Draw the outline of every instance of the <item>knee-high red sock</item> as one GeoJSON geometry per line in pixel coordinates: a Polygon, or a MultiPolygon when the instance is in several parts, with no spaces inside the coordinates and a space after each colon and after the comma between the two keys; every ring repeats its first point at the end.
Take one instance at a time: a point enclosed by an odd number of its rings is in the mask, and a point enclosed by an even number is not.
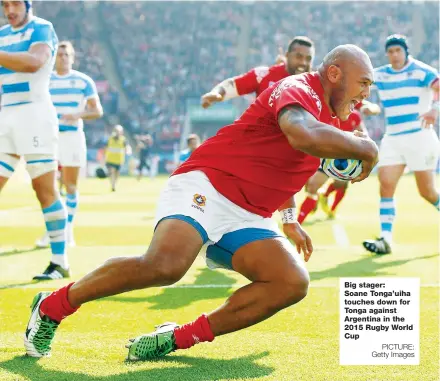
{"type": "Polygon", "coordinates": [[[76,312],[78,308],[73,308],[70,304],[67,297],[69,289],[75,283],[70,283],[70,284],[52,293],[41,303],[40,307],[40,311],[42,314],[47,316],[51,319],[59,323],[66,317],[76,312]]]}
{"type": "Polygon", "coordinates": [[[304,201],[302,205],[301,206],[300,211],[298,217],[298,221],[301,225],[309,213],[314,210],[317,204],[317,199],[308,196],[304,201]]]}
{"type": "Polygon", "coordinates": [[[345,187],[341,187],[343,188],[338,188],[337,187],[335,196],[331,209],[332,211],[336,211],[335,210],[338,205],[342,200],[345,195],[346,189],[345,187]]]}
{"type": "Polygon", "coordinates": [[[329,197],[330,194],[338,188],[335,188],[334,183],[333,181],[328,187],[324,195],[325,197],[329,197]]]}
{"type": "Polygon", "coordinates": [[[203,342],[209,341],[210,342],[214,340],[214,335],[211,330],[207,316],[208,315],[203,314],[193,322],[183,325],[179,327],[174,330],[175,343],[178,349],[186,349],[191,347],[198,343],[203,342]]]}

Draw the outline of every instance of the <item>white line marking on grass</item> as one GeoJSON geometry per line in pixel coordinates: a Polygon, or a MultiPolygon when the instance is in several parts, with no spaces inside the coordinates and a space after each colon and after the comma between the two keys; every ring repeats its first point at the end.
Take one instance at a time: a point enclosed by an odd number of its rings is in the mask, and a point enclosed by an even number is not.
{"type": "Polygon", "coordinates": [[[26,206],[22,207],[12,208],[4,210],[0,210],[0,216],[3,215],[7,215],[12,213],[25,211],[29,211],[34,209],[34,207],[29,206],[26,206]]]}
{"type": "Polygon", "coordinates": [[[338,246],[345,247],[350,247],[350,244],[348,236],[344,228],[341,224],[335,223],[332,224],[333,234],[336,242],[338,246]]]}
{"type": "MultiPolygon", "coordinates": [[[[236,283],[234,284],[187,284],[167,286],[162,288],[191,289],[234,289],[242,287],[248,284],[240,283],[236,283]]],[[[3,289],[57,289],[61,286],[48,286],[42,283],[35,283],[37,284],[21,285],[6,285],[0,286],[0,290],[3,289]]],[[[335,289],[340,287],[336,284],[332,284],[314,285],[313,283],[308,286],[312,288],[335,289]]],[[[434,284],[422,284],[420,288],[440,288],[440,284],[434,284]]]]}

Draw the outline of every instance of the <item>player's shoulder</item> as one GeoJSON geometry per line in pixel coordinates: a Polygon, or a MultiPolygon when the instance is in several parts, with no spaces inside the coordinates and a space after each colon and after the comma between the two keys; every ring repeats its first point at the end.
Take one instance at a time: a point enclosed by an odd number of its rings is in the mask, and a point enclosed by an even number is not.
{"type": "Polygon", "coordinates": [[[45,27],[49,27],[53,29],[54,29],[52,22],[49,21],[45,19],[35,16],[34,16],[30,22],[30,26],[31,25],[35,28],[45,27]]]}
{"type": "Polygon", "coordinates": [[[389,73],[390,75],[391,64],[388,64],[384,65],[374,68],[374,72],[377,73],[389,73]]]}
{"type": "Polygon", "coordinates": [[[273,104],[274,100],[280,97],[281,93],[286,92],[291,96],[301,99],[308,104],[316,105],[316,110],[320,113],[322,109],[322,104],[320,96],[317,94],[322,92],[322,87],[317,71],[312,73],[305,73],[297,75],[291,75],[279,81],[269,97],[269,106],[273,104]]]}
{"type": "Polygon", "coordinates": [[[437,70],[433,67],[419,60],[413,58],[412,60],[412,64],[414,67],[414,69],[418,69],[427,72],[425,71],[433,72],[437,72],[437,70]]]}
{"type": "Polygon", "coordinates": [[[258,82],[260,82],[262,78],[266,77],[269,73],[270,66],[258,66],[256,67],[255,67],[251,70],[255,75],[257,78],[258,82]]]}
{"type": "Polygon", "coordinates": [[[92,78],[88,75],[82,72],[75,70],[71,70],[71,76],[76,79],[81,79],[87,82],[94,82],[92,78]]]}
{"type": "Polygon", "coordinates": [[[272,72],[286,72],[286,64],[284,63],[278,63],[280,64],[276,64],[269,67],[269,71],[272,72]]]}

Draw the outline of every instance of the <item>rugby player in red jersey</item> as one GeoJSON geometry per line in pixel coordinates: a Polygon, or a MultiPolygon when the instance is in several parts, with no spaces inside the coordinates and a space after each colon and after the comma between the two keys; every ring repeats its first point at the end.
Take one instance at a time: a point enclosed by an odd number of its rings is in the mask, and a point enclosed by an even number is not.
{"type": "Polygon", "coordinates": [[[377,162],[378,148],[366,135],[343,132],[338,128],[340,120],[346,120],[356,104],[368,97],[373,79],[373,69],[368,55],[355,45],[341,45],[327,54],[317,72],[291,76],[275,84],[262,93],[234,123],[221,129],[215,136],[205,141],[171,176],[158,201],[155,230],[148,251],[142,256],[113,258],[78,281],[51,293],[39,292],[34,299],[24,341],[27,353],[31,356],[40,357],[49,355],[54,334],[61,320],[72,314],[83,304],[100,298],[147,287],[170,285],[181,279],[192,265],[204,243],[209,243],[206,256],[214,263],[238,272],[250,280],[249,284],[235,291],[222,306],[188,324],[164,323],[155,332],[139,336],[128,343],[128,360],[144,360],[163,356],[173,351],[185,349],[201,342],[212,341],[217,336],[240,330],[265,320],[279,311],[302,300],[307,293],[310,278],[299,253],[308,261],[313,251],[311,239],[295,220],[293,209],[283,211],[283,218],[291,222],[292,228],[290,237],[297,247],[291,245],[271,218],[272,213],[302,188],[307,180],[318,169],[320,157],[362,159],[363,171],[353,182],[363,181],[377,162]]]}
{"type": "Polygon", "coordinates": [[[262,66],[254,68],[246,73],[223,81],[201,97],[201,101],[202,107],[207,108],[214,103],[223,101],[247,94],[255,93],[258,97],[266,88],[290,75],[299,74],[310,71],[313,61],[315,53],[314,44],[308,37],[302,36],[296,36],[289,44],[286,54],[286,61],[282,63],[271,66],[262,66]]]}

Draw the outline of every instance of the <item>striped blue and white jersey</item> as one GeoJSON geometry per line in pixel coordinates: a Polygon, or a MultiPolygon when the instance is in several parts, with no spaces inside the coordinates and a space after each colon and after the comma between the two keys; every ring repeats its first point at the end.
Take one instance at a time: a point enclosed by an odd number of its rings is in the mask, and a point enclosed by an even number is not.
{"type": "Polygon", "coordinates": [[[16,72],[0,66],[0,82],[2,91],[1,104],[2,107],[11,106],[16,106],[36,102],[50,102],[49,84],[50,76],[54,66],[58,44],[58,39],[51,22],[32,16],[27,24],[17,29],[8,24],[0,28],[0,51],[7,52],[27,52],[34,44],[47,44],[50,48],[52,55],[50,59],[35,73],[28,73],[16,72]]]}
{"type": "Polygon", "coordinates": [[[74,122],[62,120],[62,115],[67,114],[76,114],[84,111],[87,103],[87,100],[94,97],[98,97],[96,86],[93,80],[88,76],[75,70],[71,70],[67,75],[59,75],[55,72],[52,73],[50,83],[50,93],[59,118],[59,131],[71,131],[82,130],[83,126],[83,121],[80,119],[74,122]]]}
{"type": "Polygon", "coordinates": [[[430,87],[439,77],[437,70],[409,56],[407,65],[399,71],[394,70],[390,64],[375,69],[375,83],[384,109],[386,121],[386,134],[391,135],[400,135],[415,132],[421,130],[421,121],[418,119],[420,115],[428,111],[431,107],[433,96],[433,92],[430,87]]]}

